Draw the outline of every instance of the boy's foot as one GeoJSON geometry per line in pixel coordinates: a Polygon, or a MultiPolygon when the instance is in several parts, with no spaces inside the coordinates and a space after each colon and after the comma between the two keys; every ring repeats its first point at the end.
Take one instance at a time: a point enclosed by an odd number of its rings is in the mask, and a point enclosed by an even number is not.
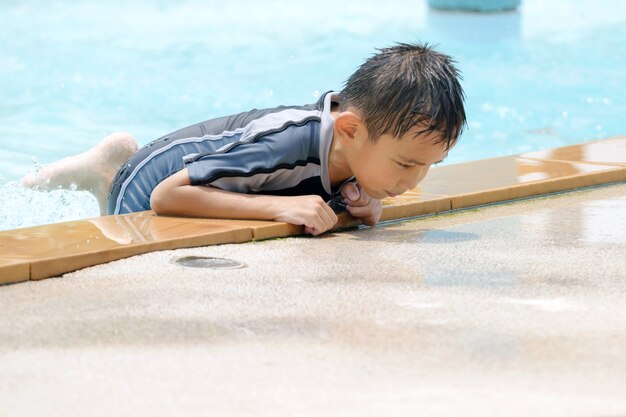
{"type": "Polygon", "coordinates": [[[137,144],[133,136],[128,133],[115,133],[106,137],[91,149],[87,151],[55,162],[43,167],[37,172],[28,174],[20,180],[23,187],[30,188],[36,188],[40,190],[66,189],[85,190],[92,192],[97,199],[100,207],[101,214],[106,214],[108,193],[112,181],[119,167],[127,161],[129,157],[137,151],[137,144]]]}

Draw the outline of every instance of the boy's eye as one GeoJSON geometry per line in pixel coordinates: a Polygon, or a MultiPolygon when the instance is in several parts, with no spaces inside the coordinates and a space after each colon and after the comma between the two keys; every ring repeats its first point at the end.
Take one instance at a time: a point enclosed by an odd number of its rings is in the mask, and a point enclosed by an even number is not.
{"type": "Polygon", "coordinates": [[[398,161],[396,161],[396,164],[400,167],[404,169],[407,169],[411,167],[411,165],[408,165],[398,161]]]}

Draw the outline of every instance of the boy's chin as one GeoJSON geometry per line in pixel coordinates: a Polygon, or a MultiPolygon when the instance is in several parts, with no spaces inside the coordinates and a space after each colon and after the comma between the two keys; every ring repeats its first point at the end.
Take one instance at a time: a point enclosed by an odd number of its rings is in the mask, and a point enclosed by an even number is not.
{"type": "Polygon", "coordinates": [[[386,198],[391,196],[385,191],[379,190],[369,190],[365,189],[365,190],[370,197],[376,199],[380,200],[386,198]]]}

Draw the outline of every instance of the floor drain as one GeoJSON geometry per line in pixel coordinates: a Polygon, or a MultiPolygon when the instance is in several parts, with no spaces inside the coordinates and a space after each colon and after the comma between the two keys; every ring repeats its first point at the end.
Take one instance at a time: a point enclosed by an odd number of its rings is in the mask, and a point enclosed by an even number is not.
{"type": "Polygon", "coordinates": [[[200,256],[189,256],[173,259],[173,263],[186,267],[220,269],[237,269],[246,267],[247,265],[241,262],[225,258],[221,258],[200,256]]]}

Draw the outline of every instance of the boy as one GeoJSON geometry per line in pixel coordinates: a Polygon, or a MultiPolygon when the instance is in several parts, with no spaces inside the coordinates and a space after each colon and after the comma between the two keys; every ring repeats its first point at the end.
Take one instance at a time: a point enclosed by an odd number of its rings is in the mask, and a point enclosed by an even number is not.
{"type": "Polygon", "coordinates": [[[113,134],[87,152],[45,167],[36,175],[31,174],[22,180],[24,186],[46,188],[73,186],[91,191],[96,195],[103,213],[117,214],[151,209],[158,214],[222,218],[258,219],[282,221],[305,226],[305,232],[316,235],[331,229],[338,218],[326,201],[341,198],[348,212],[368,225],[375,225],[381,217],[381,199],[395,196],[415,187],[423,179],[431,165],[442,161],[457,140],[465,124],[464,97],[457,70],[449,57],[420,44],[397,44],[369,58],[346,82],[343,91],[325,93],[316,104],[257,110],[211,120],[187,127],[156,140],[138,151],[135,140],[128,134],[113,134]]]}

